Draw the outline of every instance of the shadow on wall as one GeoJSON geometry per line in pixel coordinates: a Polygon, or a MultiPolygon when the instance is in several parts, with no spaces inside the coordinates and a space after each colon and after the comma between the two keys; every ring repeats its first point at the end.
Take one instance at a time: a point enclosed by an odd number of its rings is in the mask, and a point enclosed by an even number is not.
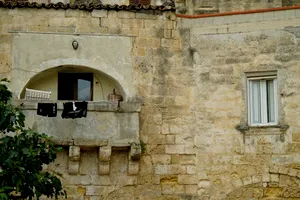
{"type": "Polygon", "coordinates": [[[25,92],[26,88],[30,89],[43,91],[47,91],[51,92],[50,100],[82,100],[89,101],[108,100],[108,95],[113,93],[114,88],[116,94],[121,94],[125,100],[125,95],[126,95],[122,87],[115,79],[100,71],[86,67],[70,65],[61,66],[52,68],[41,72],[37,74],[29,80],[22,90],[20,95],[20,99],[25,99],[25,92]]]}

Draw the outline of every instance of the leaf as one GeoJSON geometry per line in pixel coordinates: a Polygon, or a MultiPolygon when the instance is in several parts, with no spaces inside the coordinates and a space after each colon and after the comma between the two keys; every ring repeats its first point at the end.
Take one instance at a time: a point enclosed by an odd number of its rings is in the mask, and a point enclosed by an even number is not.
{"type": "Polygon", "coordinates": [[[28,154],[29,153],[29,149],[27,148],[23,148],[22,150],[23,154],[28,154]]]}

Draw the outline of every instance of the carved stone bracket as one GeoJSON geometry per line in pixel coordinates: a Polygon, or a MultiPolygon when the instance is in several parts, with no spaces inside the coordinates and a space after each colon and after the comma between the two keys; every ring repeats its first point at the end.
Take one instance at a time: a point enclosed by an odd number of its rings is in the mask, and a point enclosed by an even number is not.
{"type": "Polygon", "coordinates": [[[138,174],[139,170],[139,162],[141,155],[141,145],[138,143],[131,143],[131,144],[128,156],[128,174],[130,175],[134,175],[138,174]]]}
{"type": "Polygon", "coordinates": [[[70,146],[69,149],[69,160],[68,164],[69,174],[78,174],[79,170],[80,151],[80,147],[76,146],[70,146]]]}
{"type": "Polygon", "coordinates": [[[103,146],[99,147],[99,174],[102,175],[108,175],[110,172],[110,161],[112,149],[110,145],[106,145],[108,146],[103,146]]]}
{"type": "Polygon", "coordinates": [[[134,143],[136,142],[132,143],[131,144],[129,152],[130,159],[134,161],[139,160],[140,160],[141,154],[141,147],[140,143],[134,143]]]}

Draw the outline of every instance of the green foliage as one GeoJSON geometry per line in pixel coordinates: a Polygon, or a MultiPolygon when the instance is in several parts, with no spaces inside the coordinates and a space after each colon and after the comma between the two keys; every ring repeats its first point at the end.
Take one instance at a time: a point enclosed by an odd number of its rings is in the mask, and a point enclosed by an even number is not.
{"type": "Polygon", "coordinates": [[[65,190],[63,191],[61,182],[59,178],[61,175],[57,173],[43,170],[43,165],[53,162],[56,158],[56,152],[61,148],[56,147],[52,139],[45,134],[41,134],[29,129],[25,129],[24,126],[25,117],[21,110],[10,103],[12,95],[5,84],[0,83],[0,132],[5,134],[9,132],[14,132],[14,136],[10,136],[6,135],[0,139],[0,200],[14,199],[14,195],[18,194],[21,199],[32,199],[34,198],[39,199],[40,196],[45,195],[45,196],[57,199],[60,195],[66,196],[65,190]]]}

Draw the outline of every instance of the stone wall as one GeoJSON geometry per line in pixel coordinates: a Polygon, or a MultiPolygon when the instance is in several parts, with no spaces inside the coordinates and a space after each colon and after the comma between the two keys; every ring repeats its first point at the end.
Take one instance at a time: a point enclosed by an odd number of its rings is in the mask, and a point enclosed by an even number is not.
{"type": "Polygon", "coordinates": [[[291,181],[295,183],[294,187],[299,187],[299,175],[298,166],[300,162],[298,158],[299,154],[297,138],[299,125],[298,118],[295,112],[299,106],[291,106],[298,101],[299,95],[296,88],[298,84],[297,78],[299,62],[298,58],[299,38],[297,25],[299,21],[299,10],[269,12],[243,15],[235,15],[220,17],[202,18],[190,20],[186,19],[179,19],[179,30],[190,30],[190,41],[185,47],[190,52],[195,80],[197,100],[194,105],[196,117],[193,127],[193,143],[197,149],[196,153],[198,181],[198,195],[220,195],[214,199],[224,199],[223,194],[228,194],[227,199],[248,199],[279,198],[287,199],[300,198],[297,190],[291,195],[288,191],[292,190],[291,181]],[[246,72],[268,71],[277,70],[278,81],[280,126],[260,128],[248,127],[246,72]],[[272,169],[272,166],[283,167],[280,169],[272,169]]]}
{"type": "MultiPolygon", "coordinates": [[[[133,70],[130,87],[136,91],[136,98],[143,98],[143,104],[139,116],[140,129],[139,136],[143,143],[144,151],[138,164],[139,169],[138,173],[130,173],[136,169],[136,163],[131,162],[126,149],[117,147],[104,151],[110,158],[103,156],[97,147],[81,148],[79,159],[67,150],[60,152],[56,163],[47,166],[64,174],[63,182],[66,188],[70,199],[125,199],[153,200],[172,199],[176,200],[199,199],[243,199],[247,198],[258,199],[264,198],[291,199],[300,198],[299,192],[293,189],[299,187],[300,172],[299,135],[300,126],[297,112],[300,94],[298,90],[299,80],[299,41],[298,26],[300,19],[299,10],[294,10],[198,19],[177,19],[173,12],[145,11],[134,12],[95,10],[91,12],[78,10],[10,9],[0,8],[0,63],[1,77],[9,77],[12,81],[17,79],[12,71],[15,64],[12,58],[15,52],[15,38],[22,34],[51,34],[59,38],[62,34],[80,37],[87,34],[91,37],[130,37],[132,46],[130,52],[133,70]],[[252,128],[247,126],[246,85],[246,72],[277,70],[278,79],[280,124],[275,127],[252,128]],[[109,175],[99,175],[100,164],[110,164],[109,175]],[[70,168],[75,166],[77,170],[70,172],[70,168]]],[[[95,46],[93,51],[103,52],[103,46],[95,46]]],[[[121,73],[123,68],[112,68],[121,73]]],[[[80,55],[71,55],[75,59],[80,55]]]]}

